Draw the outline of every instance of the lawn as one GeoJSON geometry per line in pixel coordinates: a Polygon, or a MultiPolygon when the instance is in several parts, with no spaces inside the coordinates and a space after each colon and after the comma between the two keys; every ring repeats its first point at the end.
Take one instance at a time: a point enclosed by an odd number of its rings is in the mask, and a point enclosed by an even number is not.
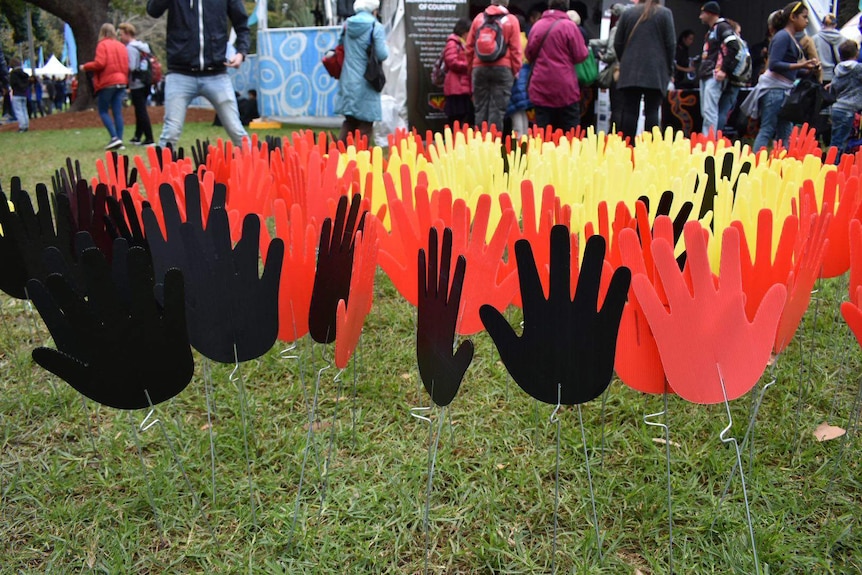
{"type": "MultiPolygon", "coordinates": [[[[424,525],[430,425],[410,415],[413,408],[430,404],[419,379],[415,356],[415,310],[402,299],[382,271],[377,273],[374,302],[354,364],[339,376],[327,361],[333,351],[304,339],[292,350],[281,341],[261,359],[243,364],[232,379],[233,365],[209,365],[196,354],[196,378],[183,394],[147,412],[124,413],[95,404],[31,362],[33,347],[52,344],[46,328],[28,304],[0,295],[0,541],[0,571],[12,573],[423,573],[427,562],[424,525]],[[208,418],[205,374],[210,376],[215,407],[208,418]],[[318,404],[310,435],[308,406],[317,394],[318,404]],[[245,455],[243,420],[250,454],[245,455]],[[215,456],[213,483],[210,435],[215,456]],[[309,438],[308,462],[301,476],[309,438]]],[[[430,573],[549,573],[554,565],[559,573],[649,574],[674,573],[755,573],[739,473],[719,511],[715,510],[737,455],[718,438],[728,421],[724,405],[703,406],[668,397],[673,544],[670,556],[664,431],[644,424],[644,416],[662,411],[663,397],[637,393],[614,379],[604,398],[582,406],[584,438],[577,408],[561,409],[558,537],[554,548],[555,425],[549,421],[554,407],[534,402],[509,378],[488,335],[473,336],[477,351],[459,393],[445,413],[428,509],[430,573]],[[600,539],[596,538],[583,444],[587,445],[600,539]]],[[[860,349],[837,310],[847,291],[847,276],[820,282],[795,340],[767,371],[755,391],[733,402],[731,435],[742,440],[762,387],[771,380],[742,459],[761,573],[850,574],[862,572],[860,443],[855,435],[819,443],[812,432],[823,421],[851,429],[859,412],[860,349]]],[[[0,181],[5,190],[15,175],[32,191],[71,156],[80,160],[85,176],[92,176],[104,142],[104,129],[91,127],[74,133],[44,131],[25,134],[0,133],[0,181]]],[[[191,123],[180,145],[224,135],[222,129],[191,123]]],[[[443,414],[436,408],[429,413],[435,432],[443,414]]],[[[512,307],[506,314],[516,327],[522,314],[512,307]]]]}

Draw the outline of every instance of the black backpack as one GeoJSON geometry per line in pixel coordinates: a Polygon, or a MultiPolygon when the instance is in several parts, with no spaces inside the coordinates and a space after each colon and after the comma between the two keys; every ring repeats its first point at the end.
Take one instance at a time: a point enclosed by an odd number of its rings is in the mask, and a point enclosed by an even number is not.
{"type": "Polygon", "coordinates": [[[508,14],[490,14],[484,13],[482,23],[477,30],[475,37],[474,49],[476,54],[480,61],[485,62],[494,62],[500,59],[506,54],[507,46],[502,27],[500,21],[508,14]]]}

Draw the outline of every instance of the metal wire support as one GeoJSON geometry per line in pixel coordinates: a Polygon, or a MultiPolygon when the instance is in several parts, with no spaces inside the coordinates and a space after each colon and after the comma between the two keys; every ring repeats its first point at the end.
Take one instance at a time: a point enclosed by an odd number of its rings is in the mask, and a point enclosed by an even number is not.
{"type": "MultiPolygon", "coordinates": [[[[755,403],[746,433],[743,439],[741,450],[744,450],[747,444],[751,444],[758,412],[762,404],[767,389],[777,382],[774,378],[761,389],[758,399],[755,403]]],[[[709,529],[711,529],[715,526],[721,506],[727,495],[736,472],[738,463],[734,462],[732,469],[715,509],[715,516],[709,529]]],[[[753,459],[753,453],[749,453],[750,459],[753,459]]],[[[751,475],[751,463],[749,466],[749,475],[751,475]]]]}
{"type": "Polygon", "coordinates": [[[318,370],[316,378],[313,398],[311,408],[308,413],[308,429],[306,435],[306,445],[303,456],[294,507],[294,512],[287,542],[287,548],[291,546],[296,529],[304,483],[304,477],[309,455],[312,449],[314,442],[314,425],[319,394],[319,385],[322,372],[330,368],[329,364],[318,370]]]}
{"type": "Polygon", "coordinates": [[[246,461],[246,468],[249,491],[249,496],[252,519],[252,525],[257,529],[257,519],[255,493],[254,481],[251,466],[251,462],[249,444],[249,434],[248,427],[250,424],[246,411],[247,407],[245,394],[244,383],[238,359],[238,355],[236,344],[234,344],[235,360],[235,365],[229,376],[229,381],[237,386],[240,398],[240,407],[243,438],[244,453],[246,461]]]}
{"type": "Polygon", "coordinates": [[[597,540],[597,548],[600,562],[603,561],[602,547],[602,543],[597,516],[595,493],[591,473],[591,468],[589,460],[586,438],[583,421],[581,405],[579,403],[577,407],[580,429],[582,437],[588,483],[591,500],[593,521],[597,540]]]}
{"type": "Polygon", "coordinates": [[[446,414],[446,407],[442,408],[439,416],[436,435],[431,419],[423,413],[430,413],[434,406],[416,407],[410,409],[410,415],[416,419],[428,423],[429,430],[427,476],[425,504],[423,515],[423,527],[425,543],[425,556],[424,571],[425,575],[429,574],[431,549],[430,532],[430,502],[440,436],[442,432],[442,427],[446,414]]]}
{"type": "Polygon", "coordinates": [[[205,397],[207,409],[207,418],[211,465],[211,494],[213,506],[216,506],[216,460],[214,436],[213,424],[214,398],[214,387],[211,385],[212,381],[210,369],[209,359],[204,358],[203,369],[205,397]]]}
{"type": "Polygon", "coordinates": [[[648,426],[658,427],[663,430],[664,436],[666,460],[667,495],[668,513],[669,541],[668,558],[669,574],[672,575],[674,571],[673,566],[673,524],[672,501],[671,464],[669,429],[668,420],[668,384],[665,380],[665,387],[663,395],[663,411],[645,415],[643,419],[644,423],[648,426]],[[665,422],[659,422],[655,420],[662,416],[665,422]]]}
{"type": "Polygon", "coordinates": [[[143,390],[150,408],[149,412],[141,424],[141,431],[144,432],[154,426],[158,425],[163,437],[171,452],[175,463],[179,468],[184,480],[185,484],[200,515],[211,535],[217,549],[219,549],[218,539],[212,526],[204,513],[202,506],[192,485],[189,479],[183,464],[177,452],[164,424],[159,418],[154,418],[152,422],[147,423],[148,419],[154,415],[155,409],[147,390],[143,390]]]}
{"type": "Polygon", "coordinates": [[[561,384],[558,383],[558,400],[555,407],[550,416],[549,423],[555,425],[555,474],[553,519],[554,523],[552,547],[551,571],[552,575],[556,573],[556,559],[558,543],[558,528],[559,522],[558,518],[559,504],[559,472],[560,468],[561,434],[561,424],[558,415],[561,405],[561,384]]]}
{"type": "Polygon", "coordinates": [[[342,376],[344,370],[340,369],[332,382],[338,383],[334,409],[332,417],[332,423],[330,427],[330,435],[326,454],[324,462],[323,473],[323,480],[320,497],[320,507],[319,514],[322,514],[325,502],[327,487],[328,489],[329,469],[332,451],[335,440],[335,431],[337,423],[337,419],[339,400],[341,395],[343,383],[342,376]]]}
{"type": "Polygon", "coordinates": [[[748,526],[756,572],[757,575],[761,575],[761,571],[757,552],[751,515],[745,480],[745,476],[742,468],[741,453],[739,445],[735,437],[727,436],[733,425],[733,421],[723,377],[721,374],[720,367],[716,365],[719,375],[719,379],[721,384],[728,421],[728,425],[720,432],[720,439],[723,444],[733,444],[736,456],[736,462],[739,469],[748,526]]]}
{"type": "Polygon", "coordinates": [[[138,434],[138,426],[133,420],[131,410],[128,414],[129,422],[142,470],[144,480],[146,487],[148,501],[153,512],[155,523],[160,536],[163,542],[165,539],[165,533],[163,525],[160,519],[158,508],[156,506],[149,475],[143,455],[141,443],[138,434]]]}

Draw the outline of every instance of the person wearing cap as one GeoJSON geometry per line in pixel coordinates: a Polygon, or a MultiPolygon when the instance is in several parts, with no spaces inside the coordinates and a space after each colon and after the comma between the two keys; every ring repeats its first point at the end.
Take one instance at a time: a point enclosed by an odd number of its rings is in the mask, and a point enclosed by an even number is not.
{"type": "Polygon", "coordinates": [[[241,123],[233,84],[226,68],[239,68],[246,59],[250,43],[248,17],[242,0],[189,1],[185,0],[147,0],[146,10],[149,17],[158,18],[168,11],[166,33],[167,73],[164,79],[165,118],[158,144],[162,147],[176,145],[182,133],[187,107],[196,97],[203,96],[213,105],[234,145],[241,145],[243,138],[248,135],[241,123]],[[227,49],[229,34],[228,22],[236,32],[235,53],[228,57],[227,49]]]}
{"type": "Polygon", "coordinates": [[[381,95],[369,84],[364,75],[368,60],[367,49],[370,43],[378,59],[384,61],[389,55],[383,26],[377,22],[376,14],[380,4],[379,0],[356,0],[353,5],[354,15],[345,21],[339,41],[344,47],[345,52],[343,69],[339,81],[338,91],[335,104],[335,112],[345,116],[339,135],[339,140],[345,142],[349,134],[358,130],[361,135],[371,139],[373,132],[373,122],[382,119],[381,95]]]}
{"type": "Polygon", "coordinates": [[[507,7],[510,0],[491,0],[490,5],[474,18],[466,41],[466,55],[472,79],[475,120],[478,127],[487,122],[489,130],[493,126],[502,131],[505,113],[509,103],[513,84],[522,66],[522,54],[520,24],[514,16],[509,14],[507,7]],[[487,17],[499,17],[498,23],[503,32],[503,40],[506,45],[506,50],[500,58],[493,62],[482,61],[474,51],[478,32],[487,17]]]}
{"type": "Polygon", "coordinates": [[[717,129],[719,122],[719,103],[725,90],[729,89],[729,80],[734,68],[737,54],[740,48],[737,37],[732,27],[721,15],[721,9],[717,1],[709,1],[702,5],[699,18],[702,23],[709,27],[705,37],[698,74],[700,82],[700,107],[703,120],[702,133],[707,134],[717,129]]]}

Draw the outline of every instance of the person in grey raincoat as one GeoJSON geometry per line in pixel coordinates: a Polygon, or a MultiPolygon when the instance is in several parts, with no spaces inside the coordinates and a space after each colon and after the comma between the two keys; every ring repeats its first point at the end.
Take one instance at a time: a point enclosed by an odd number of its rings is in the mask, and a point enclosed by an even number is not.
{"type": "Polygon", "coordinates": [[[346,20],[339,42],[344,45],[345,56],[335,104],[335,112],[345,116],[339,135],[339,141],[346,141],[347,135],[357,130],[364,136],[372,139],[373,123],[382,119],[381,96],[365,79],[364,75],[368,59],[366,50],[370,43],[377,56],[383,62],[389,55],[383,26],[376,21],[376,13],[379,7],[379,0],[356,0],[353,5],[355,14],[346,20]]]}

